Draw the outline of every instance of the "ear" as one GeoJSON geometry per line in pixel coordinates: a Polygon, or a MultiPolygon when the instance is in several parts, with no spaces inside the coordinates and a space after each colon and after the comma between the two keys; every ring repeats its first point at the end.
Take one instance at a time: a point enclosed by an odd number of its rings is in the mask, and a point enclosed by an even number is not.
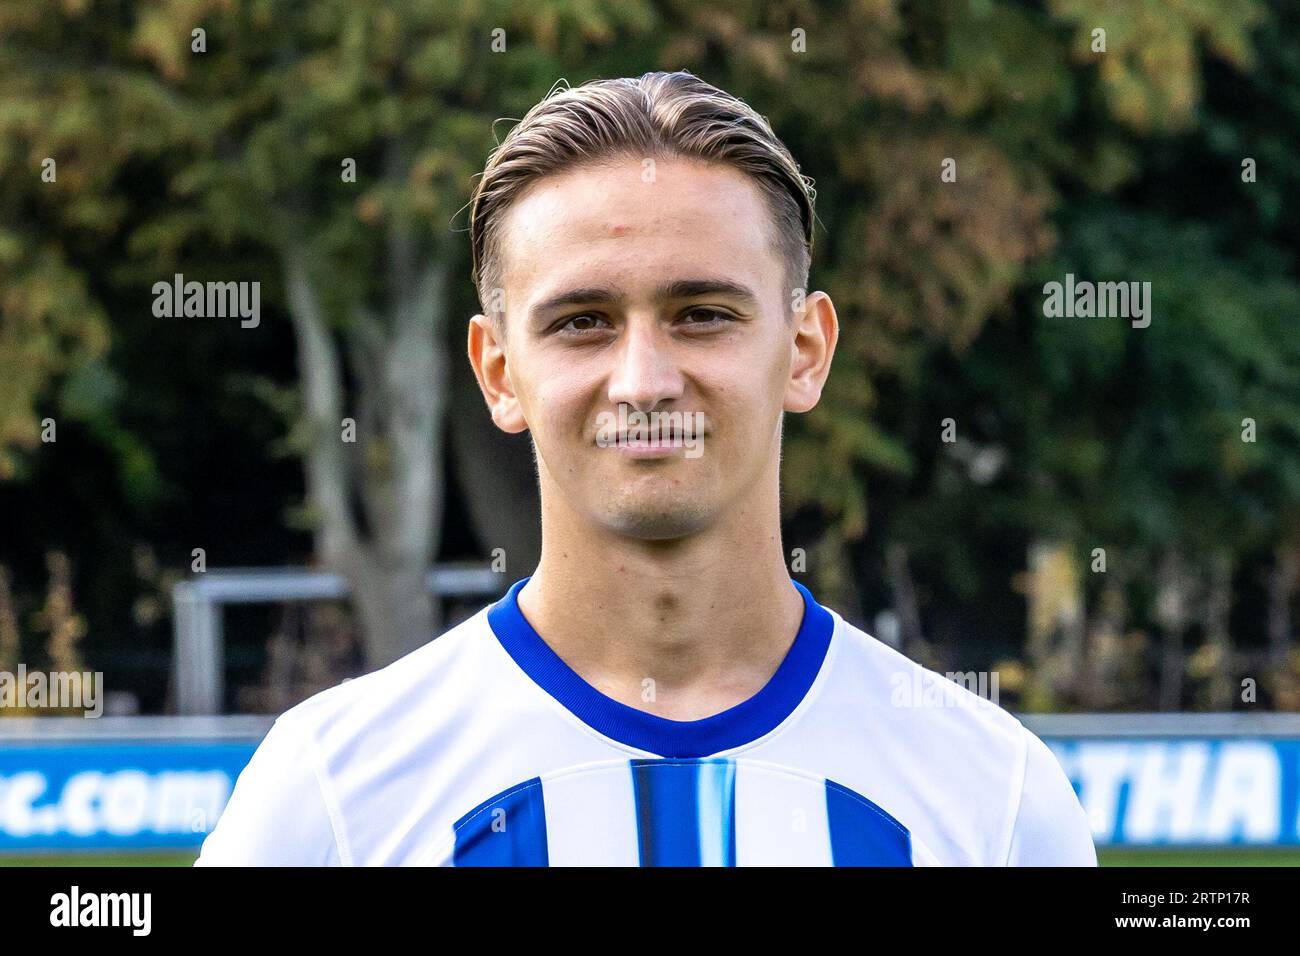
{"type": "Polygon", "coordinates": [[[502,430],[509,433],[520,433],[528,428],[510,378],[504,339],[504,329],[499,330],[494,322],[484,314],[476,314],[470,320],[468,334],[468,357],[494,423],[502,430]]]}
{"type": "Polygon", "coordinates": [[[791,343],[792,363],[783,406],[787,412],[805,413],[817,405],[829,372],[838,336],[838,319],[832,302],[826,293],[818,291],[806,297],[803,312],[793,311],[796,329],[791,343]]]}

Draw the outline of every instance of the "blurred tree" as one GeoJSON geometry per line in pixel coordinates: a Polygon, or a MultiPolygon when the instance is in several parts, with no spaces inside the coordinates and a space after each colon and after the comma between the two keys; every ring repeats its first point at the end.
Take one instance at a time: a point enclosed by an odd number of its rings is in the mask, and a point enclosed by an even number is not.
{"type": "Polygon", "coordinates": [[[128,158],[155,153],[169,145],[177,116],[168,98],[110,62],[125,53],[126,38],[117,19],[85,16],[85,3],[67,2],[51,7],[7,0],[0,7],[0,211],[0,480],[20,476],[27,460],[22,454],[56,437],[59,423],[82,421],[114,448],[119,465],[148,487],[153,479],[148,458],[132,435],[118,427],[114,414],[122,383],[105,358],[110,336],[108,318],[80,261],[122,223],[127,209],[116,179],[128,158]],[[37,401],[55,387],[53,429],[36,412],[37,401]]]}
{"type": "MultiPolygon", "coordinates": [[[[298,351],[299,389],[251,386],[293,424],[291,440],[306,462],[308,519],[321,557],[349,575],[374,664],[425,640],[437,627],[420,579],[437,548],[444,491],[444,425],[482,542],[517,557],[536,549],[535,528],[515,510],[534,478],[526,446],[494,434],[464,367],[452,314],[475,308],[456,222],[502,113],[518,117],[556,82],[686,67],[757,105],[819,182],[814,282],[834,294],[843,327],[837,364],[822,405],[787,424],[783,498],[789,516],[813,515],[823,570],[871,533],[907,638],[918,647],[930,581],[945,581],[945,598],[969,604],[1002,589],[1039,543],[1109,547],[1119,576],[1151,579],[1168,551],[1210,568],[1212,551],[1274,546],[1279,515],[1294,534],[1297,507],[1294,374],[1295,226],[1281,203],[1297,174],[1286,165],[1300,122],[1295,11],[1242,0],[838,2],[475,2],[451,6],[403,0],[374,9],[325,0],[306,6],[279,0],[69,0],[37,10],[22,0],[0,0],[0,345],[0,452],[19,473],[49,390],[113,435],[119,459],[147,478],[149,458],[115,422],[113,396],[123,390],[105,353],[110,325],[99,296],[98,236],[129,235],[128,260],[110,263],[139,288],[170,277],[262,280],[264,302],[289,314],[298,351]],[[1040,285],[1065,273],[1152,281],[1157,307],[1151,328],[1044,317],[1040,285]],[[141,168],[156,176],[163,202],[134,213],[121,200],[141,168]],[[1245,143],[1262,159],[1258,189],[1240,182],[1245,143]],[[44,157],[58,160],[58,185],[40,180],[44,157]],[[1259,442],[1239,440],[1242,418],[1257,420],[1259,442]],[[356,419],[356,444],[341,441],[344,417],[356,419]]],[[[864,606],[856,574],[825,574],[827,603],[864,606]]],[[[1128,648],[1123,594],[1110,591],[1105,641],[1128,648]]]]}
{"type": "MultiPolygon", "coordinates": [[[[437,547],[443,495],[443,448],[450,361],[446,347],[450,278],[459,259],[450,226],[492,142],[492,122],[501,106],[524,108],[560,71],[558,53],[646,21],[645,8],[629,4],[561,5],[530,10],[500,2],[451,9],[411,1],[368,10],[341,2],[312,4],[169,0],[154,4],[67,2],[50,12],[11,2],[0,5],[0,29],[6,34],[0,119],[9,138],[27,141],[6,155],[5,173],[39,184],[34,156],[54,156],[66,171],[49,204],[65,203],[64,234],[87,223],[111,229],[123,220],[112,182],[128,161],[162,149],[169,206],[132,229],[131,249],[143,276],[260,281],[287,310],[295,331],[301,388],[295,397],[260,390],[297,419],[290,441],[305,460],[308,498],[304,519],[315,529],[320,558],[347,575],[364,627],[371,665],[383,664],[426,640],[438,629],[423,577],[437,547]],[[187,254],[198,237],[231,250],[221,261],[193,261],[187,254]],[[252,273],[235,274],[238,247],[261,250],[252,273]]],[[[40,294],[19,298],[24,287],[6,282],[6,332],[21,336],[24,350],[50,358],[15,385],[5,405],[7,429],[30,443],[32,397],[79,352],[51,339],[69,327],[102,352],[104,321],[93,300],[75,311],[78,274],[55,261],[34,284],[40,294]]],[[[35,249],[55,248],[57,231],[35,222],[8,242],[7,262],[40,264],[35,249]]],[[[16,199],[40,195],[40,185],[24,185],[16,199]]],[[[21,206],[5,223],[26,219],[21,206]]]]}

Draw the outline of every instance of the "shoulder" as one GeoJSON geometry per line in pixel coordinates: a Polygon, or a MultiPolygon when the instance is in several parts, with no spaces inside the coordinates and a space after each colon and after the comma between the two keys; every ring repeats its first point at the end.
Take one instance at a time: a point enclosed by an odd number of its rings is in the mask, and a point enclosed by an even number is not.
{"type": "Polygon", "coordinates": [[[1014,866],[1097,866],[1097,860],[1090,822],[1067,776],[1054,755],[1044,742],[1026,728],[1027,756],[1019,803],[1007,863],[1014,866]]]}
{"type": "Polygon", "coordinates": [[[858,701],[872,701],[871,722],[876,732],[891,736],[886,746],[898,761],[907,761],[918,776],[912,785],[929,789],[928,804],[954,828],[957,819],[967,820],[970,858],[987,864],[1038,865],[1096,865],[1088,821],[1070,782],[1050,749],[1017,718],[998,704],[998,673],[969,671],[941,674],[924,667],[845,621],[841,623],[837,670],[843,688],[858,701]]]}
{"type": "Polygon", "coordinates": [[[224,811],[202,847],[199,865],[349,865],[353,858],[343,808],[346,798],[340,791],[379,754],[386,753],[392,740],[417,740],[436,730],[438,720],[455,720],[455,697],[470,699],[475,694],[472,678],[479,668],[473,658],[481,651],[485,612],[481,612],[384,668],[321,692],[281,714],[241,773],[224,811]]]}
{"type": "Polygon", "coordinates": [[[874,701],[878,710],[890,713],[901,723],[911,727],[914,737],[925,736],[945,740],[960,747],[979,743],[979,751],[986,759],[997,753],[1013,764],[1024,760],[1026,732],[1018,719],[999,705],[999,678],[996,672],[965,671],[942,674],[927,668],[837,616],[840,641],[838,668],[841,678],[851,682],[866,700],[874,701]]]}
{"type": "Polygon", "coordinates": [[[238,777],[232,793],[213,830],[204,840],[196,866],[346,865],[349,861],[346,843],[339,831],[337,815],[321,777],[320,762],[312,737],[295,722],[282,716],[273,724],[238,777]]]}

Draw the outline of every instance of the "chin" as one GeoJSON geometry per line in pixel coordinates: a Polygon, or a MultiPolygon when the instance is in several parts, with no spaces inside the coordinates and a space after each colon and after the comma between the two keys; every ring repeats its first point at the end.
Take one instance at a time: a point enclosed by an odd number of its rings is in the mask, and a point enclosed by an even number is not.
{"type": "Polygon", "coordinates": [[[645,540],[669,540],[683,537],[697,532],[708,524],[710,515],[696,503],[684,501],[664,502],[658,505],[648,501],[641,501],[632,506],[614,507],[607,512],[605,524],[620,534],[645,540]]]}

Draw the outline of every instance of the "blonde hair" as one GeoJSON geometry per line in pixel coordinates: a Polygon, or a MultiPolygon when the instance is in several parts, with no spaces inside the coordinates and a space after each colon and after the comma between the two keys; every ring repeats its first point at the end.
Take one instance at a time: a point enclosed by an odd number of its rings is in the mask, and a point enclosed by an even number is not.
{"type": "Polygon", "coordinates": [[[642,158],[681,156],[729,166],[750,175],[763,192],[773,217],[778,252],[785,261],[791,289],[806,286],[812,250],[815,189],[765,118],[741,100],[685,71],[645,73],[642,77],[594,80],[573,88],[557,87],[525,115],[491,154],[471,200],[470,226],[473,279],[486,313],[491,290],[502,286],[498,229],[507,208],[532,183],[548,175],[621,155],[642,158]]]}

